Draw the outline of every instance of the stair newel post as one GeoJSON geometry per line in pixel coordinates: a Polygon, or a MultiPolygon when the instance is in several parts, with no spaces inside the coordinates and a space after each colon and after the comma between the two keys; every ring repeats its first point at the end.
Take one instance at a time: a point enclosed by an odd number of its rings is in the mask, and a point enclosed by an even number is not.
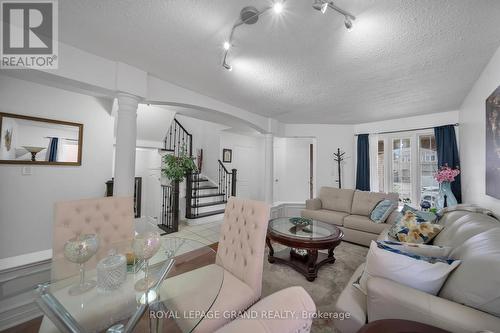
{"type": "Polygon", "coordinates": [[[186,173],[186,218],[191,218],[191,213],[192,193],[192,173],[188,173],[187,175],[186,173]]]}
{"type": "Polygon", "coordinates": [[[178,231],[179,219],[179,182],[177,181],[173,181],[172,184],[172,193],[173,201],[172,208],[173,210],[172,215],[173,219],[173,223],[172,228],[173,226],[173,232],[177,232],[178,231]]]}
{"type": "Polygon", "coordinates": [[[236,191],[237,173],[237,169],[232,168],[231,179],[231,196],[235,197],[236,195],[236,191]]]}

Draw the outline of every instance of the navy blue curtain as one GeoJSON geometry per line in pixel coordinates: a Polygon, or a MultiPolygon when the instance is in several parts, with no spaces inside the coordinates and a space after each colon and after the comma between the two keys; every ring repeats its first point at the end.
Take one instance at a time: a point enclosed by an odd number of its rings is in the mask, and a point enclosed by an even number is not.
{"type": "Polygon", "coordinates": [[[58,140],[58,138],[51,138],[49,146],[49,154],[48,161],[53,162],[57,161],[58,140]]]}
{"type": "MultiPolygon", "coordinates": [[[[460,160],[456,138],[455,127],[454,125],[447,125],[443,126],[437,127],[434,129],[436,141],[438,160],[438,167],[447,166],[454,168],[460,168],[460,160]]],[[[457,199],[458,203],[462,203],[461,181],[461,177],[459,174],[451,185],[453,193],[457,199]]]]}
{"type": "Polygon", "coordinates": [[[358,135],[357,146],[357,162],[356,185],[356,189],[364,191],[370,191],[370,173],[369,150],[369,134],[362,134],[358,135]]]}

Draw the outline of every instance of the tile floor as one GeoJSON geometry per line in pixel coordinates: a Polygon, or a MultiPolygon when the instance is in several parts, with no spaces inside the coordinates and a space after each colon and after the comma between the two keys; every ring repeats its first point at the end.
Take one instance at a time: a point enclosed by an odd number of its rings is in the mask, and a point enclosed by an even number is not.
{"type": "Polygon", "coordinates": [[[200,225],[190,226],[183,223],[179,224],[179,230],[178,232],[165,235],[165,237],[173,237],[187,239],[195,241],[201,243],[205,245],[209,245],[218,242],[219,238],[221,225],[224,222],[221,220],[200,225]]]}

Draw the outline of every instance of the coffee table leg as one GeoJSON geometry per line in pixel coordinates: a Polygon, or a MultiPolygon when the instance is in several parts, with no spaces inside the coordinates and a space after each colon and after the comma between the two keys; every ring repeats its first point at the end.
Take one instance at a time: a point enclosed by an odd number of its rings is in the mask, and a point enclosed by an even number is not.
{"type": "Polygon", "coordinates": [[[316,268],[316,264],[318,256],[318,250],[308,250],[307,274],[307,276],[306,277],[308,281],[314,281],[317,276],[316,268]]]}
{"type": "Polygon", "coordinates": [[[328,262],[331,264],[333,264],[335,262],[334,251],[335,247],[333,247],[329,249],[328,252],[328,258],[332,258],[334,259],[328,262]]]}
{"type": "Polygon", "coordinates": [[[274,257],[274,250],[272,246],[272,244],[270,238],[266,237],[266,242],[269,248],[268,262],[270,263],[274,263],[275,262],[274,257]]]}

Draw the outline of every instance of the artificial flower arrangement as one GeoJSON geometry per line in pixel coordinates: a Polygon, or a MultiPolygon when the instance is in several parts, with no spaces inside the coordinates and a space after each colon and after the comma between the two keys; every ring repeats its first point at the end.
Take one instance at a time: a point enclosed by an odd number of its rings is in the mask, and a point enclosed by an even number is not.
{"type": "Polygon", "coordinates": [[[441,184],[445,182],[451,182],[455,181],[455,179],[460,173],[460,169],[458,168],[451,168],[447,165],[440,167],[434,177],[439,184],[441,184]]]}

